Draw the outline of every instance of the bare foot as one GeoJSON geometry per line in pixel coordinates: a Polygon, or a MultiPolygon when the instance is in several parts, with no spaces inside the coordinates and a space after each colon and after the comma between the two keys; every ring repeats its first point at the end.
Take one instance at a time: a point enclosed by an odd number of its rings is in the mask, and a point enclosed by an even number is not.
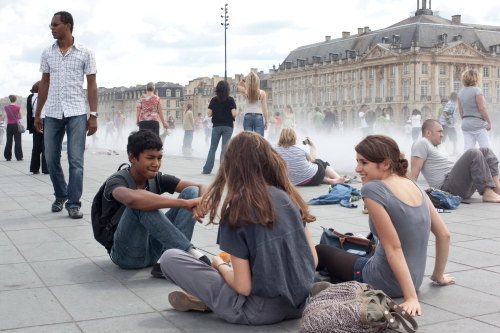
{"type": "Polygon", "coordinates": [[[336,178],[325,178],[325,183],[332,185],[333,184],[342,183],[346,183],[350,181],[349,179],[343,177],[340,177],[336,178]]]}
{"type": "Polygon", "coordinates": [[[497,192],[490,188],[486,188],[484,192],[482,197],[482,201],[484,202],[495,203],[500,203],[500,195],[496,193],[497,192]]]}

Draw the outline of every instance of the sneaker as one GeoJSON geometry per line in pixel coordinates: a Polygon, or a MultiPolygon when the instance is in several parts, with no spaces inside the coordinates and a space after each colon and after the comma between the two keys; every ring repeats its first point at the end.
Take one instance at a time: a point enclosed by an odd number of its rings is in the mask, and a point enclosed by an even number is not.
{"type": "Polygon", "coordinates": [[[165,277],[162,271],[159,263],[155,263],[152,268],[151,273],[152,276],[156,278],[165,278],[165,277]]]}
{"type": "Polygon", "coordinates": [[[53,202],[52,207],[52,212],[61,212],[64,207],[64,203],[68,200],[66,199],[57,199],[53,202]]]}
{"type": "Polygon", "coordinates": [[[68,209],[68,214],[70,218],[75,219],[79,219],[83,217],[83,213],[81,212],[80,211],[79,207],[71,207],[69,208],[68,209]]]}
{"type": "Polygon", "coordinates": [[[205,263],[209,266],[211,266],[211,263],[209,258],[205,255],[201,256],[203,257],[197,258],[201,261],[205,263]]]}
{"type": "Polygon", "coordinates": [[[174,291],[169,294],[168,298],[171,305],[175,310],[184,312],[189,310],[204,312],[211,312],[211,310],[199,299],[183,291],[174,291]]]}

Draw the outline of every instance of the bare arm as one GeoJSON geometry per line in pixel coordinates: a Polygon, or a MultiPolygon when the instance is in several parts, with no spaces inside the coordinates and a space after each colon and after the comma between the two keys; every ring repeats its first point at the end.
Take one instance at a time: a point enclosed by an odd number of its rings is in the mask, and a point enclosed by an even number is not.
{"type": "Polygon", "coordinates": [[[434,270],[431,276],[431,280],[441,285],[451,284],[455,282],[454,278],[444,274],[449,252],[450,240],[451,236],[445,224],[435,209],[429,197],[427,195],[426,198],[429,208],[431,220],[431,232],[436,236],[436,254],[434,270]]]}
{"type": "Polygon", "coordinates": [[[315,144],[311,141],[310,137],[307,136],[306,138],[309,142],[310,148],[309,155],[308,153],[306,157],[310,162],[314,163],[316,159],[317,155],[317,152],[315,144]]]}
{"type": "Polygon", "coordinates": [[[246,96],[246,92],[245,81],[243,78],[238,84],[237,87],[238,91],[246,96]]]}
{"type": "Polygon", "coordinates": [[[252,284],[250,266],[248,260],[239,258],[235,256],[231,255],[231,260],[232,268],[227,265],[220,265],[225,262],[218,256],[214,256],[212,259],[212,267],[218,270],[221,275],[227,284],[236,292],[244,296],[249,296],[251,292],[252,288],[252,284]]]}
{"type": "Polygon", "coordinates": [[[164,128],[168,128],[168,124],[166,122],[164,118],[163,110],[162,109],[161,103],[162,102],[158,101],[157,112],[159,116],[161,122],[164,128]]]}
{"type": "Polygon", "coordinates": [[[410,178],[411,179],[416,182],[418,178],[422,168],[425,161],[421,158],[416,156],[412,156],[411,159],[410,178]]]}
{"type": "Polygon", "coordinates": [[[152,210],[164,208],[181,208],[191,210],[200,202],[200,198],[187,200],[168,197],[159,195],[146,190],[138,189],[131,189],[124,187],[117,187],[112,192],[113,198],[127,207],[142,210],[152,210]]]}
{"type": "Polygon", "coordinates": [[[482,117],[486,122],[487,123],[486,128],[487,131],[491,130],[491,122],[485,103],[484,96],[482,95],[476,95],[476,103],[480,113],[482,117]]]}
{"type": "MultiPolygon", "coordinates": [[[[98,93],[96,79],[96,74],[86,75],[87,81],[87,90],[89,106],[91,112],[97,112],[98,98],[98,93]]],[[[93,116],[89,116],[87,123],[87,136],[91,136],[93,134],[97,131],[97,118],[93,116]]]]}
{"type": "Polygon", "coordinates": [[[264,118],[265,128],[267,128],[268,119],[269,119],[268,115],[267,96],[266,92],[261,90],[261,99],[262,111],[264,118]]]}
{"type": "Polygon", "coordinates": [[[314,243],[314,242],[307,227],[304,227],[304,231],[306,238],[308,244],[311,251],[313,258],[314,267],[317,267],[318,263],[318,258],[314,243]]]}
{"type": "Polygon", "coordinates": [[[46,102],[48,96],[48,92],[50,81],[50,73],[43,73],[38,89],[38,93],[37,104],[35,112],[34,126],[36,131],[40,133],[43,133],[43,128],[41,116],[41,112],[46,102]]]}
{"type": "Polygon", "coordinates": [[[461,105],[460,100],[457,100],[457,107],[460,117],[463,118],[463,109],[461,105]]]}
{"type": "Polygon", "coordinates": [[[368,198],[364,198],[364,202],[368,210],[370,218],[373,223],[386,254],[386,258],[393,273],[397,280],[404,297],[404,301],[401,305],[403,309],[412,315],[421,315],[421,309],[416,292],[408,266],[406,262],[398,234],[387,212],[382,205],[368,198]]]}
{"type": "Polygon", "coordinates": [[[237,115],[237,109],[235,108],[231,110],[231,112],[233,119],[236,119],[237,115]]]}
{"type": "Polygon", "coordinates": [[[206,191],[206,186],[202,184],[198,184],[188,181],[181,180],[178,184],[175,189],[175,192],[179,193],[183,191],[186,187],[193,186],[198,187],[199,189],[199,191],[198,196],[201,197],[206,191]]]}
{"type": "Polygon", "coordinates": [[[209,108],[208,107],[207,113],[206,113],[208,117],[212,117],[213,113],[213,111],[209,108]]]}

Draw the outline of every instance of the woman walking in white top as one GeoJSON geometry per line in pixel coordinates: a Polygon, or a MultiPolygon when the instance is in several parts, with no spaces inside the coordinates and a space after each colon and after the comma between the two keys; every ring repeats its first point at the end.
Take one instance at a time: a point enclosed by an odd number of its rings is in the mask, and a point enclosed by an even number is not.
{"type": "Polygon", "coordinates": [[[240,93],[241,93],[245,96],[246,104],[244,110],[244,114],[243,127],[245,131],[254,131],[264,137],[264,130],[267,130],[268,117],[267,100],[266,93],[262,90],[259,89],[260,83],[260,78],[253,72],[251,72],[239,82],[237,87],[240,93]]]}

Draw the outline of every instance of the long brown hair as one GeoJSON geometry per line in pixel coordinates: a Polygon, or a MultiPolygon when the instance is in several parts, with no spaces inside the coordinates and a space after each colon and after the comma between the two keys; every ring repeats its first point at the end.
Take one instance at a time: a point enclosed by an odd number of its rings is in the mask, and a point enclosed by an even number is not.
{"type": "Polygon", "coordinates": [[[275,220],[274,208],[268,190],[268,186],[273,186],[286,192],[292,201],[298,208],[304,222],[315,222],[315,217],[310,214],[307,205],[293,186],[289,181],[285,162],[264,138],[254,132],[243,131],[231,139],[229,143],[215,180],[201,199],[200,209],[209,213],[209,223],[214,223],[215,218],[220,218],[222,223],[227,224],[232,227],[239,227],[251,223],[272,227],[275,220]],[[224,200],[221,205],[221,199],[225,195],[224,200]]]}

